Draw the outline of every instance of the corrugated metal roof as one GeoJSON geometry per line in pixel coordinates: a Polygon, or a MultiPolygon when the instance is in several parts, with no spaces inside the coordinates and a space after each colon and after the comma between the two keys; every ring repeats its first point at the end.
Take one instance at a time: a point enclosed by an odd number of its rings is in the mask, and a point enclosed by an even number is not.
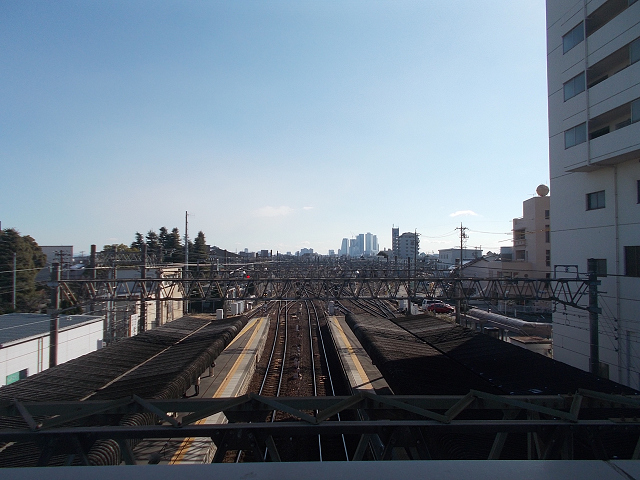
{"type": "Polygon", "coordinates": [[[527,395],[536,394],[573,394],[580,388],[608,393],[627,394],[638,394],[635,390],[525,349],[429,315],[420,315],[389,320],[363,315],[349,315],[347,319],[365,347],[391,385],[395,393],[427,395],[442,394],[466,394],[471,388],[491,393],[527,395]]]}
{"type": "MultiPolygon", "coordinates": [[[[0,348],[12,342],[25,339],[49,334],[51,317],[46,314],[22,313],[12,313],[10,314],[0,315],[0,348]]],[[[90,315],[70,315],[59,317],[59,330],[67,329],[78,326],[84,323],[102,321],[103,317],[90,315]]]]}
{"type": "MultiPolygon", "coordinates": [[[[0,402],[15,399],[22,401],[48,401],[122,398],[135,394],[144,398],[179,398],[232,340],[248,321],[244,315],[221,320],[198,317],[184,317],[152,330],[141,333],[134,337],[124,339],[109,346],[0,388],[0,402]]],[[[40,450],[32,443],[19,443],[10,445],[0,445],[0,467],[36,466],[40,450]]],[[[12,417],[0,417],[0,429],[25,427],[25,422],[18,422],[12,417]]],[[[56,457],[51,460],[51,464],[59,464],[66,459],[56,457]]]]}

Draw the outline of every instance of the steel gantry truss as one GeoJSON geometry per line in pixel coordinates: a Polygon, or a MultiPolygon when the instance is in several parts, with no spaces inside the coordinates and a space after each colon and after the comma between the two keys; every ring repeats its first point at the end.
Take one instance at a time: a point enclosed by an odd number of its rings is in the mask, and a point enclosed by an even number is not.
{"type": "Polygon", "coordinates": [[[119,445],[126,463],[135,464],[132,441],[144,439],[208,437],[218,446],[214,461],[221,461],[226,451],[242,449],[253,459],[262,461],[267,451],[271,461],[281,460],[273,438],[301,438],[322,435],[351,435],[356,445],[349,460],[362,460],[371,440],[376,436],[380,447],[376,460],[392,459],[396,448],[404,449],[409,459],[433,459],[429,446],[438,435],[484,434],[488,440],[485,451],[489,451],[487,459],[503,459],[503,448],[509,435],[526,435],[526,452],[522,452],[523,459],[574,459],[574,444],[580,442],[583,456],[585,446],[591,458],[606,460],[611,455],[640,459],[640,400],[636,397],[609,395],[581,389],[573,395],[535,396],[499,396],[473,390],[463,396],[382,396],[361,392],[353,396],[277,398],[249,394],[233,398],[201,399],[147,400],[135,396],[111,401],[49,402],[22,403],[16,400],[0,402],[0,420],[15,427],[0,429],[0,442],[34,442],[40,450],[39,465],[46,465],[53,455],[68,455],[68,465],[75,460],[89,465],[88,453],[96,441],[110,439],[119,445]],[[145,425],[117,425],[105,420],[140,413],[152,414],[158,421],[145,425]],[[276,410],[292,416],[292,421],[264,423],[265,413],[276,410]],[[627,438],[627,445],[617,449],[603,443],[603,437],[612,435],[627,438]],[[336,421],[336,414],[365,411],[367,420],[336,421]],[[230,423],[208,424],[199,421],[222,411],[230,423]],[[165,412],[181,412],[180,421],[165,412]],[[96,427],[96,417],[101,419],[100,427],[96,427]],[[16,428],[20,421],[25,426],[16,428]]]}
{"type": "Polygon", "coordinates": [[[459,300],[466,301],[478,300],[485,301],[504,300],[538,300],[554,302],[584,310],[588,309],[584,301],[588,298],[590,282],[586,279],[476,278],[449,278],[427,277],[416,278],[403,276],[383,277],[356,276],[348,277],[279,277],[247,273],[237,276],[216,274],[209,277],[165,278],[60,280],[59,285],[63,296],[85,302],[152,300],[223,300],[240,299],[264,301],[281,300],[319,300],[368,299],[391,300],[421,296],[453,301],[459,300]]]}

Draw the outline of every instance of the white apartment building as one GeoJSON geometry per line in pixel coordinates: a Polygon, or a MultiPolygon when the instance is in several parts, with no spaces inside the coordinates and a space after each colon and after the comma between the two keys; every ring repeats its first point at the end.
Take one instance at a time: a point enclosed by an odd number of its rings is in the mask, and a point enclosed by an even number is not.
{"type": "Polygon", "coordinates": [[[417,233],[406,232],[398,237],[398,258],[403,260],[410,259],[413,263],[420,253],[419,248],[419,239],[417,233]]]}
{"type": "MultiPolygon", "coordinates": [[[[600,278],[599,295],[599,374],[635,388],[640,386],[640,60],[640,0],[547,0],[547,41],[549,140],[552,217],[550,221],[552,250],[551,257],[552,268],[558,265],[575,265],[580,274],[587,273],[587,258],[597,259],[598,271],[609,275],[600,278]]],[[[556,359],[588,371],[590,357],[589,318],[588,311],[559,306],[553,317],[553,351],[556,359]]]]}

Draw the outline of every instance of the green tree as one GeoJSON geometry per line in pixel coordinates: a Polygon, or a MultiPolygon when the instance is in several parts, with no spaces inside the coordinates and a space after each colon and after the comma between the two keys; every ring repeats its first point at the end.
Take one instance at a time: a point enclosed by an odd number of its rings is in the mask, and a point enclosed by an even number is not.
{"type": "Polygon", "coordinates": [[[167,228],[163,226],[159,230],[159,234],[158,239],[160,244],[162,248],[166,251],[169,245],[169,233],[167,228]]]}
{"type": "Polygon", "coordinates": [[[178,227],[174,227],[168,237],[168,247],[165,253],[170,255],[170,260],[173,262],[184,262],[184,247],[182,243],[178,227]]]}
{"type": "Polygon", "coordinates": [[[38,273],[46,264],[46,258],[41,249],[31,236],[22,236],[14,229],[0,230],[0,311],[5,312],[13,311],[12,302],[13,298],[13,253],[16,252],[16,311],[29,312],[38,311],[41,305],[46,299],[46,292],[43,286],[37,286],[35,280],[38,273]]]}
{"type": "Polygon", "coordinates": [[[204,262],[208,261],[208,250],[204,233],[201,231],[199,231],[196,238],[194,242],[194,260],[204,262]]]}
{"type": "Polygon", "coordinates": [[[140,232],[136,232],[134,242],[131,243],[130,248],[137,251],[141,252],[143,244],[145,244],[145,240],[143,235],[140,232]]]}
{"type": "Polygon", "coordinates": [[[153,255],[159,256],[161,250],[161,246],[159,238],[157,234],[153,230],[149,230],[146,236],[146,242],[148,250],[148,254],[153,255]]]}
{"type": "Polygon", "coordinates": [[[121,243],[121,244],[104,245],[103,248],[103,252],[112,252],[115,250],[120,253],[138,251],[126,245],[121,243]]]}

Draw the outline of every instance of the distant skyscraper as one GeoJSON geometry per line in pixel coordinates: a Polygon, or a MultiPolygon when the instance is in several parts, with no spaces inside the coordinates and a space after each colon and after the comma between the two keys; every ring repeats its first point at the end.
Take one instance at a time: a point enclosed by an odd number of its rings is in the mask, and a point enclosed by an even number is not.
{"type": "Polygon", "coordinates": [[[349,256],[358,256],[357,241],[356,239],[350,239],[349,242],[349,256]]]}
{"type": "Polygon", "coordinates": [[[339,255],[342,256],[349,256],[349,241],[347,238],[343,238],[342,241],[341,247],[339,250],[339,255]]]}
{"type": "Polygon", "coordinates": [[[392,229],[392,250],[394,255],[397,256],[399,255],[399,227],[395,227],[393,228],[392,229]]]}
{"type": "Polygon", "coordinates": [[[356,239],[357,243],[358,252],[357,255],[363,255],[365,251],[365,235],[363,234],[359,234],[356,239]]]}
{"type": "Polygon", "coordinates": [[[365,255],[372,255],[373,247],[373,235],[369,232],[368,231],[365,235],[365,240],[364,251],[365,255]]]}
{"type": "Polygon", "coordinates": [[[372,253],[375,255],[377,255],[379,251],[379,249],[377,235],[373,235],[373,244],[372,253]]]}

